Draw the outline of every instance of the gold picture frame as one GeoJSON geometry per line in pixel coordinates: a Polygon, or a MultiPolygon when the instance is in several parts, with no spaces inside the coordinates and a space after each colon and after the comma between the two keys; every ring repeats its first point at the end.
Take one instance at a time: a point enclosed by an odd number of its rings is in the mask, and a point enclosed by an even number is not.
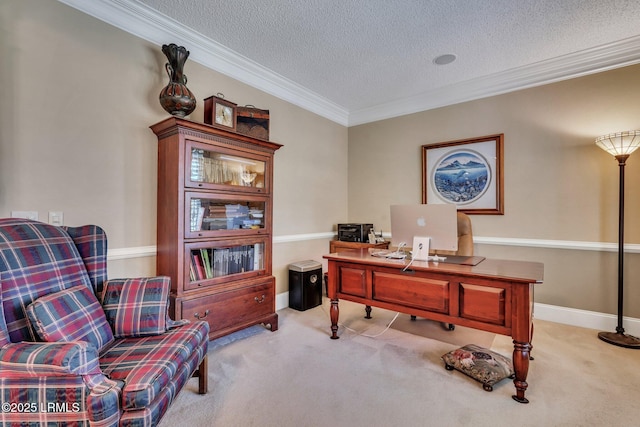
{"type": "Polygon", "coordinates": [[[456,205],[459,211],[469,214],[487,214],[504,215],[504,187],[503,156],[504,134],[495,134],[486,136],[426,145],[422,145],[422,203],[451,203],[456,205]]]}

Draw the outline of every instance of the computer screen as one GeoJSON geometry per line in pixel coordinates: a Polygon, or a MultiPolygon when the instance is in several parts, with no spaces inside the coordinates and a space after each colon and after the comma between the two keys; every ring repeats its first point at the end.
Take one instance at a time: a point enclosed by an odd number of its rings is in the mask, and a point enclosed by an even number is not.
{"type": "Polygon", "coordinates": [[[391,247],[398,247],[402,242],[408,247],[412,246],[414,237],[430,237],[430,251],[457,251],[458,247],[457,226],[457,207],[452,204],[413,204],[411,205],[391,205],[390,209],[391,231],[391,247]]]}

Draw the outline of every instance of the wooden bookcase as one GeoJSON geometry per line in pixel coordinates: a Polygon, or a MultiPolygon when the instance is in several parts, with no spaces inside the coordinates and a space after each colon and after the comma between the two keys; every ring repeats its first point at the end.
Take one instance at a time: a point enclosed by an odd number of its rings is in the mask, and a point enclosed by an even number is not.
{"type": "Polygon", "coordinates": [[[150,127],[158,138],[157,247],[157,274],[171,277],[170,313],[174,319],[204,319],[210,323],[210,340],[259,323],[267,325],[274,332],[278,327],[278,317],[275,311],[275,279],[272,274],[272,190],[274,153],[281,145],[183,119],[170,117],[150,127]]]}

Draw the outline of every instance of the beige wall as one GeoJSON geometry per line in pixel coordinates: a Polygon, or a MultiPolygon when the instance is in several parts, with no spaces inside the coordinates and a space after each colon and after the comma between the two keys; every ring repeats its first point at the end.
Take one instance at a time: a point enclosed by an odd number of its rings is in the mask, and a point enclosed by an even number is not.
{"type": "MultiPolygon", "coordinates": [[[[195,93],[199,104],[191,119],[203,121],[203,98],[219,92],[240,105],[251,104],[271,111],[271,139],[284,145],[275,156],[274,265],[278,293],[287,292],[287,264],[305,259],[320,260],[328,245],[326,234],[342,221],[371,222],[389,232],[388,205],[421,201],[420,145],[497,133],[505,133],[505,216],[472,216],[475,236],[615,243],[617,226],[617,164],[592,142],[598,134],[640,128],[640,67],[636,66],[348,129],[188,60],[186,67],[189,88],[195,93]],[[296,240],[301,235],[309,235],[307,242],[296,240]]],[[[66,225],[96,223],[107,229],[111,250],[155,246],[156,213],[156,138],[147,127],[167,116],[158,103],[158,93],[168,81],[160,48],[59,3],[27,0],[0,2],[0,73],[4,99],[0,106],[0,216],[8,216],[12,210],[37,210],[43,220],[51,209],[64,211],[66,225]]],[[[545,283],[537,291],[537,302],[615,314],[616,253],[606,252],[476,244],[477,254],[493,257],[539,260],[546,264],[545,283]]],[[[631,222],[640,215],[640,159],[632,156],[627,167],[627,243],[640,243],[640,227],[631,222]]],[[[626,315],[640,318],[640,262],[636,253],[627,255],[626,315]]],[[[145,275],[155,273],[154,256],[109,261],[110,276],[145,275]]]]}
{"type": "MultiPolygon", "coordinates": [[[[640,128],[640,65],[608,72],[355,127],[349,128],[349,221],[366,220],[389,232],[389,205],[396,203],[421,203],[421,145],[500,133],[504,133],[504,195],[505,215],[473,215],[474,236],[588,242],[617,242],[618,206],[618,168],[616,160],[594,144],[595,137],[607,133],[640,128]]],[[[617,253],[579,250],[476,245],[477,254],[493,257],[537,260],[545,263],[545,283],[537,288],[536,302],[616,314],[617,253]]],[[[630,158],[626,167],[626,243],[640,244],[640,226],[633,221],[640,216],[640,156],[630,158]]],[[[640,318],[640,256],[635,253],[626,255],[626,276],[625,315],[640,318]]]]}
{"type": "MultiPolygon", "coordinates": [[[[156,236],[156,197],[157,141],[149,126],[167,117],[158,100],[158,95],[168,81],[164,66],[166,58],[158,47],[57,2],[28,0],[0,2],[0,81],[5,82],[0,110],[0,218],[15,210],[36,210],[45,222],[49,210],[63,211],[65,225],[100,224],[108,233],[110,250],[155,246],[156,236]]],[[[276,237],[307,233],[325,233],[347,217],[347,128],[206,68],[189,59],[185,67],[189,87],[198,99],[198,105],[190,119],[203,122],[203,99],[219,92],[240,105],[251,104],[271,111],[271,140],[284,145],[275,155],[274,192],[274,233],[276,237]]],[[[316,241],[275,243],[274,248],[274,269],[278,293],[287,291],[288,263],[310,258],[320,260],[328,245],[326,239],[316,241]]],[[[154,256],[109,261],[109,276],[144,275],[156,273],[154,256]]]]}

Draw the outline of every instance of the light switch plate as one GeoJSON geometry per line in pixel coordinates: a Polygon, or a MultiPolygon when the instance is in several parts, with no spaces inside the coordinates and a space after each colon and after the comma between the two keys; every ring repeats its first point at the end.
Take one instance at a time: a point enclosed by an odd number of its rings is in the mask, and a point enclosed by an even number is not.
{"type": "Polygon", "coordinates": [[[57,226],[62,226],[63,224],[63,212],[61,211],[49,211],[48,216],[48,220],[49,224],[57,226]]]}
{"type": "Polygon", "coordinates": [[[38,212],[36,211],[11,211],[11,217],[14,218],[23,218],[33,220],[38,220],[38,212]]]}

